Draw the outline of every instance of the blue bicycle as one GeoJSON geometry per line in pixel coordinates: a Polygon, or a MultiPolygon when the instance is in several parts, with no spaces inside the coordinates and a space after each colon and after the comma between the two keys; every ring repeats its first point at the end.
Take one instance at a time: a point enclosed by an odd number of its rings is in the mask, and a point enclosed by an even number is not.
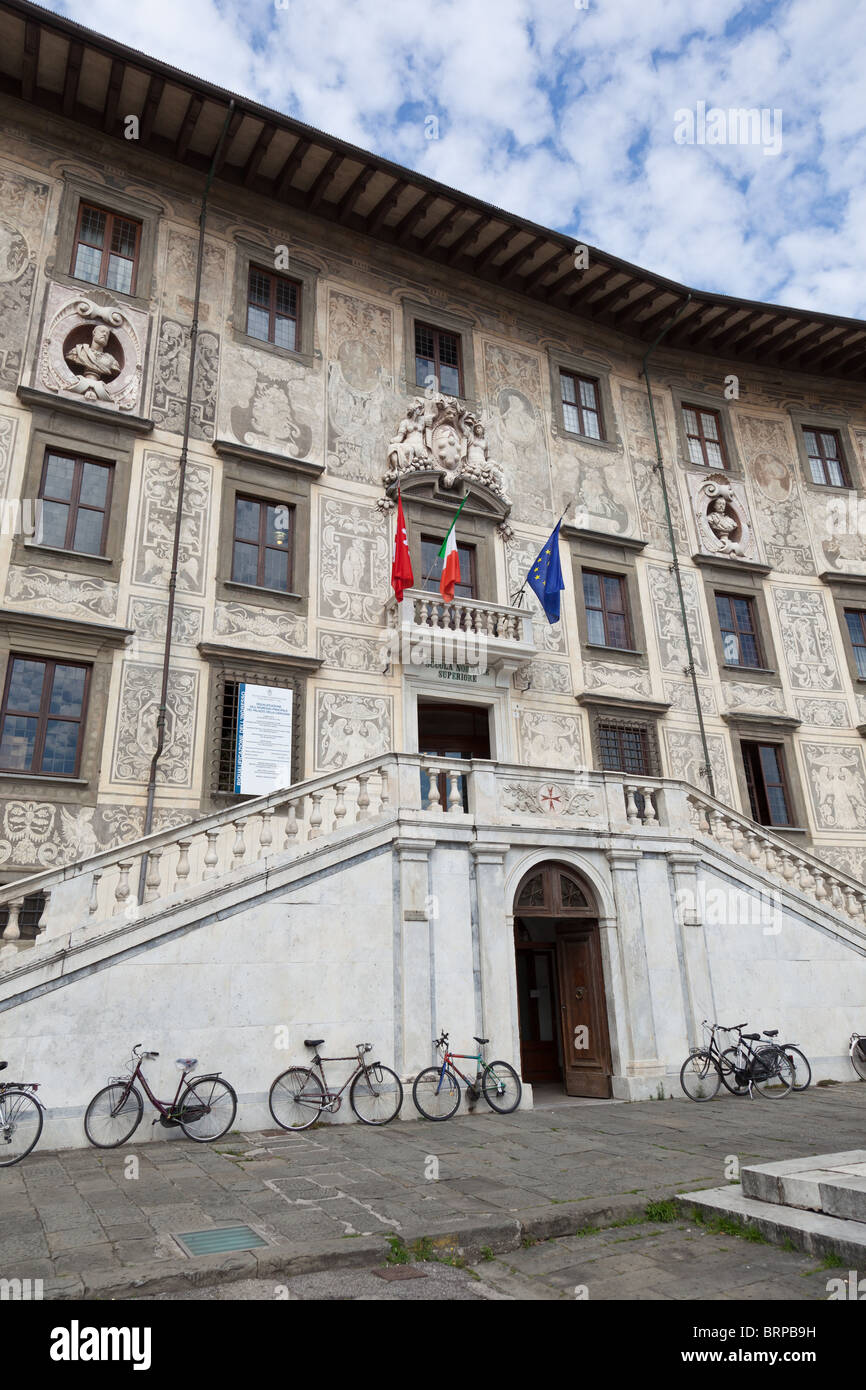
{"type": "Polygon", "coordinates": [[[443,1032],[440,1038],[434,1040],[434,1046],[443,1053],[442,1062],[419,1073],[413,1085],[413,1100],[421,1115],[433,1121],[447,1120],[455,1114],[460,1105],[460,1087],[458,1078],[462,1079],[474,1102],[482,1095],[495,1112],[508,1115],[518,1108],[522,1094],[521,1082],[513,1067],[502,1061],[483,1063],[483,1047],[490,1039],[474,1037],[480,1048],[477,1054],[453,1054],[448,1047],[449,1033],[443,1032]],[[455,1058],[475,1061],[477,1070],[474,1081],[467,1077],[455,1064],[455,1058]]]}

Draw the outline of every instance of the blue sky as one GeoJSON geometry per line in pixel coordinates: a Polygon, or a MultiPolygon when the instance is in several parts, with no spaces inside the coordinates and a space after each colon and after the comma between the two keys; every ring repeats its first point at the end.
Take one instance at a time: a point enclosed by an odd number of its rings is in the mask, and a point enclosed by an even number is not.
{"type": "Polygon", "coordinates": [[[572,0],[220,0],[54,0],[48,7],[109,36],[514,212],[692,287],[866,318],[866,5],[853,0],[572,0]],[[697,110],[699,102],[710,108],[767,110],[767,134],[781,133],[780,152],[767,155],[761,142],[685,143],[673,138],[679,112],[697,110]]]}

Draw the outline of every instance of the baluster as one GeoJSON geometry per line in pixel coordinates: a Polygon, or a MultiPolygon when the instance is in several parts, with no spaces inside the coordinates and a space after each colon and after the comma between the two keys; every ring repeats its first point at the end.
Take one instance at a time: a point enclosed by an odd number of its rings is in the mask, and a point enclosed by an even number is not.
{"type": "Polygon", "coordinates": [[[115,895],[114,915],[124,910],[128,898],[130,893],[129,873],[133,860],[118,861],[119,877],[115,889],[115,895]]]}
{"type": "Polygon", "coordinates": [[[789,851],[784,851],[782,855],[783,863],[783,876],[785,881],[790,884],[793,883],[798,873],[798,867],[794,855],[789,851]]]}
{"type": "Polygon", "coordinates": [[[831,902],[834,908],[838,911],[843,912],[845,908],[845,902],[841,887],[838,881],[835,878],[831,880],[831,902]]]}
{"type": "Polygon", "coordinates": [[[749,830],[746,831],[749,849],[749,857],[753,865],[757,868],[763,868],[764,862],[762,847],[757,831],[749,830]]]}
{"type": "Polygon", "coordinates": [[[8,918],[7,923],[2,932],[2,940],[7,942],[12,941],[20,940],[19,914],[23,903],[23,898],[9,902],[8,909],[8,918]]]}
{"type": "Polygon", "coordinates": [[[746,850],[746,842],[741,825],[735,818],[729,816],[728,821],[731,834],[731,844],[734,851],[739,854],[744,854],[746,850]]]}
{"type": "Polygon", "coordinates": [[[847,915],[853,919],[857,918],[859,914],[859,899],[856,890],[849,886],[846,891],[845,899],[847,915]]]}
{"type": "Polygon", "coordinates": [[[828,897],[825,874],[821,871],[815,870],[813,874],[815,882],[815,887],[814,896],[820,902],[825,901],[828,897]]]}
{"type": "Polygon", "coordinates": [[[178,856],[175,868],[175,891],[184,887],[189,876],[190,870],[189,849],[192,842],[189,838],[177,840],[178,856]]]}
{"type": "Polygon", "coordinates": [[[102,871],[94,871],[91,880],[91,890],[89,904],[89,915],[94,915],[98,909],[98,893],[99,883],[102,877],[102,871]]]}
{"type": "Polygon", "coordinates": [[[153,901],[160,896],[161,878],[161,867],[160,862],[163,852],[162,847],[149,850],[143,902],[153,901]]]}
{"type": "Polygon", "coordinates": [[[293,798],[288,802],[284,846],[286,850],[296,847],[299,830],[297,814],[298,804],[298,798],[293,798]]]}
{"type": "Polygon", "coordinates": [[[266,857],[273,843],[273,835],[272,820],[274,813],[274,807],[263,808],[261,814],[261,822],[259,838],[260,857],[266,857]]]}
{"type": "Polygon", "coordinates": [[[370,797],[368,791],[369,774],[359,774],[356,779],[358,784],[358,791],[356,815],[356,822],[363,821],[369,817],[370,797]]]}
{"type": "Polygon", "coordinates": [[[860,914],[865,924],[866,922],[866,892],[858,889],[856,892],[856,897],[858,898],[860,907],[860,914]]]}
{"type": "Polygon", "coordinates": [[[639,814],[635,795],[637,788],[632,784],[626,784],[625,788],[626,796],[626,810],[627,820],[629,824],[635,824],[639,822],[639,814]]]}
{"type": "Polygon", "coordinates": [[[309,820],[308,839],[316,838],[319,834],[323,822],[323,818],[321,808],[321,803],[323,796],[323,792],[310,792],[310,798],[312,805],[309,820]]]}
{"type": "Polygon", "coordinates": [[[211,828],[206,831],[207,846],[204,858],[203,879],[210,879],[217,876],[217,867],[219,860],[217,849],[217,842],[220,832],[219,828],[211,828]]]}
{"type": "Polygon", "coordinates": [[[648,827],[657,826],[659,823],[656,813],[653,798],[653,787],[643,787],[642,789],[644,800],[644,809],[643,824],[648,827]]]}
{"type": "Polygon", "coordinates": [[[242,864],[246,853],[245,832],[247,821],[247,817],[241,817],[235,823],[235,829],[236,831],[234,843],[232,849],[232,860],[231,869],[234,870],[242,864]]]}
{"type": "Polygon", "coordinates": [[[812,895],[815,887],[813,877],[808,865],[805,861],[800,861],[799,888],[804,894],[812,895]]]}
{"type": "Polygon", "coordinates": [[[36,931],[39,935],[46,930],[49,911],[49,907],[52,890],[47,889],[42,890],[43,896],[43,904],[36,926],[36,931]]]}
{"type": "Polygon", "coordinates": [[[381,815],[388,809],[390,801],[390,787],[388,770],[384,767],[380,772],[380,795],[378,813],[381,815]]]}
{"type": "Polygon", "coordinates": [[[448,797],[448,813],[462,813],[463,809],[463,800],[461,790],[459,784],[461,775],[457,770],[449,769],[447,773],[449,786],[448,797]]]}
{"type": "Polygon", "coordinates": [[[710,834],[710,826],[706,807],[701,799],[695,798],[694,802],[697,812],[699,831],[704,834],[710,834]]]}
{"type": "Polygon", "coordinates": [[[346,782],[335,783],[336,798],[333,813],[333,831],[338,830],[341,826],[343,818],[346,816],[347,810],[345,800],[346,782]]]}
{"type": "Polygon", "coordinates": [[[427,765],[425,768],[429,782],[429,792],[427,810],[436,812],[441,810],[441,803],[440,792],[438,783],[439,767],[432,765],[427,765]]]}

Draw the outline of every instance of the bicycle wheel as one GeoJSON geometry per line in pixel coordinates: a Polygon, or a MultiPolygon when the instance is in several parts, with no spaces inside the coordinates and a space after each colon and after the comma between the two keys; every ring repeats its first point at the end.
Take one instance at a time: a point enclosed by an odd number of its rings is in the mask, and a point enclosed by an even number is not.
{"type": "Polygon", "coordinates": [[[849,1054],[854,1068],[861,1080],[866,1080],[866,1036],[858,1036],[851,1045],[849,1054]],[[860,1051],[861,1047],[865,1048],[863,1052],[860,1051]]]}
{"type": "Polygon", "coordinates": [[[501,1114],[510,1114],[519,1106],[522,1094],[522,1084],[516,1072],[508,1063],[496,1060],[484,1066],[482,1078],[482,1092],[487,1102],[494,1111],[501,1114]]]}
{"type": "Polygon", "coordinates": [[[736,1046],[732,1046],[721,1053],[722,1063],[728,1066],[722,1065],[720,1072],[721,1080],[730,1093],[739,1096],[747,1096],[749,1092],[749,1083],[739,1057],[739,1050],[736,1046]],[[743,1079],[741,1083],[737,1081],[737,1072],[743,1079]]]}
{"type": "Polygon", "coordinates": [[[788,1095],[793,1088],[794,1076],[794,1066],[782,1049],[772,1046],[759,1047],[751,1063],[752,1088],[762,1097],[768,1099],[779,1099],[788,1095]]]}
{"type": "Polygon", "coordinates": [[[318,1078],[312,1070],[294,1067],[279,1075],[272,1084],[269,1095],[269,1107],[276,1124],[287,1130],[304,1130],[315,1122],[324,1107],[325,1099],[323,1088],[318,1078]]]}
{"type": "Polygon", "coordinates": [[[400,1079],[394,1071],[381,1064],[377,1063],[368,1066],[356,1076],[350,1088],[349,1098],[352,1110],[363,1123],[371,1125],[384,1125],[396,1118],[402,1105],[404,1092],[400,1079]]]}
{"type": "Polygon", "coordinates": [[[237,1097],[232,1087],[220,1077],[206,1077],[190,1081],[180,1100],[178,1115],[180,1125],[187,1137],[198,1142],[212,1142],[227,1132],[233,1123],[237,1108],[237,1097]]]}
{"type": "Polygon", "coordinates": [[[788,1045],[782,1048],[794,1068],[794,1077],[793,1090],[798,1091],[805,1091],[811,1083],[811,1067],[805,1055],[799,1048],[788,1045]]]}
{"type": "Polygon", "coordinates": [[[413,1100],[421,1115],[430,1120],[437,1121],[447,1120],[454,1115],[460,1105],[460,1090],[459,1083],[455,1075],[447,1070],[443,1073],[441,1067],[433,1066],[420,1072],[413,1083],[413,1100]]]}
{"type": "Polygon", "coordinates": [[[28,1091],[11,1088],[0,1094],[0,1167],[11,1166],[19,1162],[30,1153],[38,1141],[43,1127],[43,1112],[35,1099],[28,1091]]]}
{"type": "Polygon", "coordinates": [[[693,1051],[683,1064],[680,1074],[680,1080],[683,1091],[693,1101],[707,1101],[715,1097],[720,1087],[720,1075],[719,1070],[711,1054],[707,1050],[699,1049],[693,1051]]]}
{"type": "Polygon", "coordinates": [[[129,1140],[140,1122],[143,1111],[143,1103],[140,1093],[133,1087],[127,1092],[126,1083],[120,1082],[107,1085],[92,1099],[85,1114],[84,1125],[86,1137],[97,1148],[116,1148],[129,1140]]]}

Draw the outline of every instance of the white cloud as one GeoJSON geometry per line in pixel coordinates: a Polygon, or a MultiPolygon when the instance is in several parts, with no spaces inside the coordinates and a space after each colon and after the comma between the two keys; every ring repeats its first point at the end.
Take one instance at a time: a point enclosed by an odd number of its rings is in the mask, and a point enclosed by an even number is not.
{"type": "Polygon", "coordinates": [[[696,287],[852,315],[866,312],[866,238],[864,214],[866,104],[861,97],[866,8],[846,0],[791,0],[754,12],[740,0],[589,0],[585,11],[569,0],[401,0],[291,0],[279,10],[273,0],[161,0],[122,8],[112,0],[57,0],[53,8],[114,38],[535,221],[555,226],[621,257],[696,287]],[[678,145],[673,140],[674,114],[700,101],[710,106],[781,109],[783,152],[774,158],[749,145],[678,145]],[[424,139],[424,116],[438,116],[441,139],[424,139]]]}

